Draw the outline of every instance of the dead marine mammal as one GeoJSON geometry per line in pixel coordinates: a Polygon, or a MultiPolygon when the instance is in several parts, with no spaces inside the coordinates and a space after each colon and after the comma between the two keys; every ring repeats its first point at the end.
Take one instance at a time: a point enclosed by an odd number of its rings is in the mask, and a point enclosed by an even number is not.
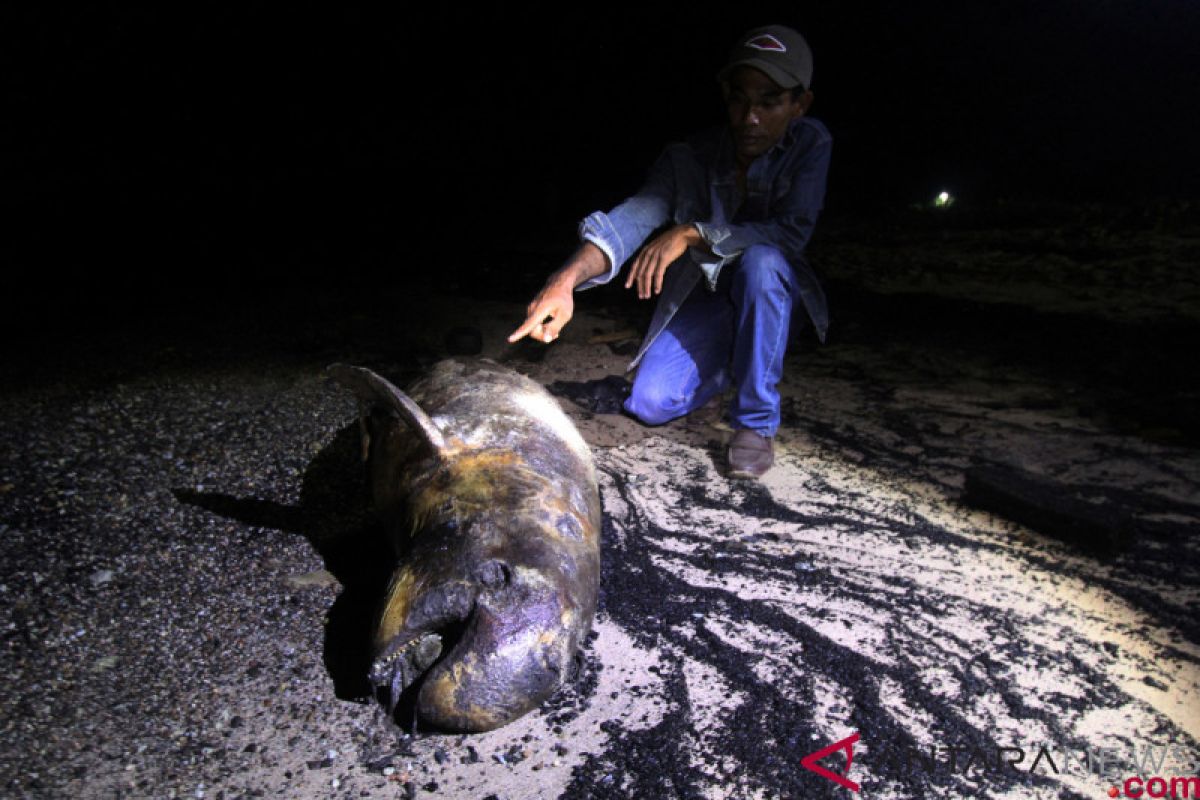
{"type": "Polygon", "coordinates": [[[386,690],[390,713],[404,691],[415,692],[415,710],[425,722],[448,730],[481,731],[499,727],[538,706],[570,676],[576,653],[591,627],[598,599],[600,502],[591,451],[553,398],[537,382],[486,359],[443,360],[404,393],[370,370],[341,364],[329,366],[328,373],[358,397],[373,499],[399,558],[377,617],[370,679],[380,696],[386,690]]]}

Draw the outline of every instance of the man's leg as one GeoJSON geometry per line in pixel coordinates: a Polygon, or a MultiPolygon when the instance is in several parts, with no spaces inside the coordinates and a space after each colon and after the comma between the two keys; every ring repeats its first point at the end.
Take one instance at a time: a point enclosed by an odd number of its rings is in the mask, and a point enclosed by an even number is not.
{"type": "Polygon", "coordinates": [[[730,447],[731,468],[737,473],[756,476],[766,471],[774,460],[771,440],[780,425],[780,399],[776,386],[781,378],[792,310],[796,297],[797,282],[791,266],[778,249],[765,245],[755,245],[744,251],[733,277],[731,299],[735,309],[733,359],[733,379],[736,391],[729,411],[733,427],[738,430],[730,447]],[[752,431],[756,437],[740,431],[752,431]]]}
{"type": "Polygon", "coordinates": [[[643,356],[631,392],[624,405],[625,410],[647,424],[657,425],[687,414],[700,407],[730,384],[729,364],[733,340],[734,308],[726,292],[710,292],[698,285],[643,356]]]}

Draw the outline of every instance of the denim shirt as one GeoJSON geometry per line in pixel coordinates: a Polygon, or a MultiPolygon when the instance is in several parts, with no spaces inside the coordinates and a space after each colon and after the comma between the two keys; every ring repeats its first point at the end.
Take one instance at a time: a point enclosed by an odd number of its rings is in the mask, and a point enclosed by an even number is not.
{"type": "Polygon", "coordinates": [[[712,253],[693,247],[666,271],[662,291],[645,338],[628,370],[632,370],[703,276],[708,290],[714,292],[721,269],[753,244],[768,244],[778,248],[795,270],[800,297],[820,339],[824,341],[828,323],[827,303],[819,281],[804,258],[804,250],[822,208],[832,140],[824,124],[804,115],[790,123],[779,143],[752,162],[747,172],[745,197],[738,190],[732,137],[727,127],[715,128],[666,147],[639,191],[608,212],[595,211],[580,222],[579,237],[598,246],[610,260],[610,270],[577,286],[582,290],[611,281],[652,232],[665,223],[693,224],[712,253]]]}

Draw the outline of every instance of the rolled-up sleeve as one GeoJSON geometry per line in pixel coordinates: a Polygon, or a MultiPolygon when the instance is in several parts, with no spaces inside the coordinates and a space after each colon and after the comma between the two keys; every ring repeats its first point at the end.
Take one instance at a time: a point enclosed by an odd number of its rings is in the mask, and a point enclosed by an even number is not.
{"type": "Polygon", "coordinates": [[[576,287],[577,291],[604,284],[612,280],[627,260],[643,243],[653,231],[671,218],[675,191],[675,180],[672,150],[669,146],[651,169],[646,181],[639,191],[608,212],[596,211],[589,215],[579,225],[579,235],[582,241],[592,242],[607,255],[610,265],[608,272],[585,281],[576,287]]]}
{"type": "Polygon", "coordinates": [[[722,224],[694,223],[702,238],[716,257],[710,266],[718,269],[727,262],[738,257],[747,248],[755,244],[770,244],[777,248],[790,260],[801,258],[812,233],[823,205],[827,174],[829,168],[832,140],[826,136],[805,154],[790,177],[790,184],[784,197],[775,204],[769,219],[753,222],[722,224]]]}

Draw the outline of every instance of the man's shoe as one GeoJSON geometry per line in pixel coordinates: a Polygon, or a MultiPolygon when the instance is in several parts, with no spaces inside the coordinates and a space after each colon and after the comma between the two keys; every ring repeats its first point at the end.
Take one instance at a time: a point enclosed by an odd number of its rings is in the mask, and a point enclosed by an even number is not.
{"type": "Polygon", "coordinates": [[[773,449],[773,439],[748,429],[737,429],[728,447],[729,476],[735,478],[759,478],[773,465],[774,456],[773,449]]]}

